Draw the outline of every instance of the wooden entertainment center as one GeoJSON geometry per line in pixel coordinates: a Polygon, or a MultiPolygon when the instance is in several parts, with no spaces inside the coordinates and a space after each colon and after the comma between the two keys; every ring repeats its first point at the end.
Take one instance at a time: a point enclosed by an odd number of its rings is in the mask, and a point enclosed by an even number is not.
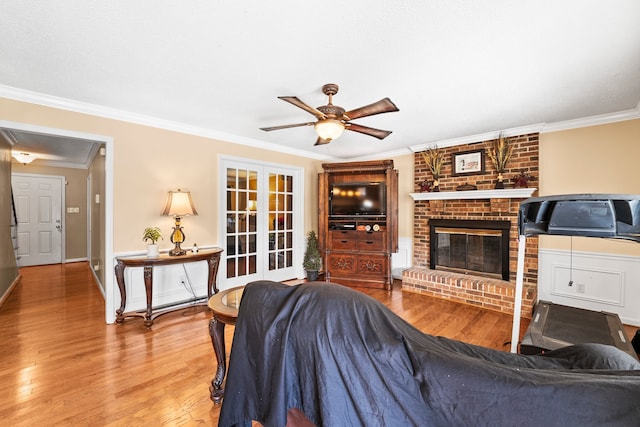
{"type": "Polygon", "coordinates": [[[390,290],[393,279],[391,273],[391,254],[398,251],[398,232],[397,228],[398,208],[398,175],[391,160],[356,162],[323,164],[324,173],[319,174],[319,205],[318,234],[321,253],[324,255],[325,280],[349,286],[380,288],[390,290]],[[339,192],[346,201],[345,190],[354,202],[350,206],[338,205],[337,200],[339,192]],[[368,195],[359,194],[368,191],[368,195]]]}

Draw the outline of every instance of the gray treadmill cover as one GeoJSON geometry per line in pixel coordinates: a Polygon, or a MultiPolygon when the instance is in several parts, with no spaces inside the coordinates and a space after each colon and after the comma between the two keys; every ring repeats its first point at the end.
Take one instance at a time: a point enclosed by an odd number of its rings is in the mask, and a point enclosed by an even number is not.
{"type": "Polygon", "coordinates": [[[531,236],[540,234],[574,236],[594,237],[622,239],[640,242],[640,195],[616,194],[571,194],[530,198],[520,203],[518,222],[519,235],[531,236]]]}

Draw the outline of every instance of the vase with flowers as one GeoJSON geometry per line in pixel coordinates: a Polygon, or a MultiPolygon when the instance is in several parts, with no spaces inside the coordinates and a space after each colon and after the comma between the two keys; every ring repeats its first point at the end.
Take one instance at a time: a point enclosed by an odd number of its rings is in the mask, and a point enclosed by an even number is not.
{"type": "Polygon", "coordinates": [[[507,138],[500,134],[497,140],[494,141],[487,151],[489,157],[498,174],[497,181],[495,187],[497,189],[504,189],[504,174],[506,170],[506,166],[512,155],[513,151],[513,147],[507,138]]]}
{"type": "Polygon", "coordinates": [[[435,146],[429,148],[421,153],[424,159],[427,166],[432,174],[434,179],[432,187],[432,192],[439,192],[439,181],[442,168],[444,161],[444,153],[435,146]]]}

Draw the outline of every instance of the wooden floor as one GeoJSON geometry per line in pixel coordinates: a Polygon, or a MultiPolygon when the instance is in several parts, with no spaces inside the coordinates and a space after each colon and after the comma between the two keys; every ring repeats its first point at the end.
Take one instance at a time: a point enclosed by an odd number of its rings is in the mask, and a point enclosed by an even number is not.
{"type": "MultiPolygon", "coordinates": [[[[141,319],[129,319],[122,325],[105,325],[104,302],[86,263],[21,268],[20,282],[0,311],[0,424],[15,426],[52,425],[119,426],[169,426],[217,425],[220,408],[209,399],[209,385],[214,373],[215,361],[208,331],[209,314],[202,307],[190,308],[159,317],[151,329],[145,329],[141,319]]],[[[449,337],[484,346],[507,351],[511,328],[511,316],[402,291],[396,286],[392,292],[362,289],[424,332],[449,337]]],[[[226,327],[227,344],[231,342],[233,327],[226,327]]],[[[526,330],[527,321],[522,323],[522,331],[526,330]]]]}

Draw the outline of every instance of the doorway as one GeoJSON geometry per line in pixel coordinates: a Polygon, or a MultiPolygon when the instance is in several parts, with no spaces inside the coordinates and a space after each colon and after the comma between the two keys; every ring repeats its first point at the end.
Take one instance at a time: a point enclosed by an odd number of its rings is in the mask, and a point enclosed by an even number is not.
{"type": "Polygon", "coordinates": [[[224,288],[244,285],[251,281],[261,279],[279,281],[300,277],[302,257],[299,252],[303,242],[303,209],[302,200],[303,178],[302,169],[270,164],[253,162],[241,159],[222,158],[220,170],[222,174],[220,181],[223,186],[220,199],[221,234],[225,250],[221,264],[221,277],[225,277],[224,288]]]}
{"type": "MultiPolygon", "coordinates": [[[[99,177],[94,177],[100,188],[98,196],[101,202],[99,206],[100,216],[105,218],[104,224],[101,224],[99,231],[95,226],[89,231],[92,236],[93,247],[92,258],[99,256],[98,262],[91,258],[91,266],[101,292],[105,299],[105,317],[106,323],[113,323],[115,319],[115,289],[114,276],[105,268],[112,264],[113,252],[113,137],[87,133],[0,120],[0,131],[37,134],[43,137],[40,141],[40,151],[59,154],[55,156],[50,155],[48,159],[53,159],[58,163],[65,163],[64,152],[72,154],[77,151],[77,142],[81,145],[91,145],[96,151],[100,145],[104,147],[104,152],[99,153],[104,157],[104,167],[99,177]],[[66,144],[62,150],[58,147],[66,142],[71,142],[75,148],[69,152],[66,144]]],[[[64,248],[61,247],[62,259],[64,259],[64,248]]],[[[65,213],[63,203],[62,208],[63,217],[65,213]]],[[[10,142],[12,146],[16,142],[10,142]]]]}

